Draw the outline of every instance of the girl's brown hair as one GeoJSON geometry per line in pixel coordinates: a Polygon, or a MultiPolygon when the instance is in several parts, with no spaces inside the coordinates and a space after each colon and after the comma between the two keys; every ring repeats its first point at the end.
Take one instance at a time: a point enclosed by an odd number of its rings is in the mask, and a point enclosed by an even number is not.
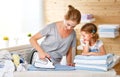
{"type": "Polygon", "coordinates": [[[69,9],[66,15],[65,14],[65,19],[68,20],[76,21],[77,23],[78,24],[79,24],[81,19],[81,15],[80,11],[74,8],[73,6],[69,5],[68,4],[69,9]]]}
{"type": "Polygon", "coordinates": [[[92,33],[93,35],[93,37],[92,37],[95,42],[98,38],[99,40],[99,35],[97,33],[97,28],[95,24],[91,23],[87,23],[81,27],[81,31],[83,31],[87,33],[92,33]]]}

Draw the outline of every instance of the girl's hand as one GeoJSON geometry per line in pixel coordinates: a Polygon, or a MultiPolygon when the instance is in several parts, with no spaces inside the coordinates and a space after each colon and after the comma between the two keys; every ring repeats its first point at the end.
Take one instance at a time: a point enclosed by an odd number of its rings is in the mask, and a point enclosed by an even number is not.
{"type": "Polygon", "coordinates": [[[90,55],[89,52],[87,53],[81,53],[81,55],[85,56],[89,56],[90,55]]]}
{"type": "Polygon", "coordinates": [[[86,53],[81,53],[81,55],[86,56],[88,54],[86,53]]]}
{"type": "Polygon", "coordinates": [[[88,46],[89,46],[89,41],[85,40],[84,41],[85,45],[88,46]]]}
{"type": "Polygon", "coordinates": [[[87,53],[82,53],[82,55],[87,56],[95,56],[97,54],[94,52],[89,52],[87,53]]]}

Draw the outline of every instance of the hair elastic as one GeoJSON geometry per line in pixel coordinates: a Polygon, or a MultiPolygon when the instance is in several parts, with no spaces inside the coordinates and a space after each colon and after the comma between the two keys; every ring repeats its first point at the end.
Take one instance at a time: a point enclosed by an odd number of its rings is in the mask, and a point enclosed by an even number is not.
{"type": "Polygon", "coordinates": [[[93,30],[92,29],[92,33],[95,33],[97,31],[93,30]]]}

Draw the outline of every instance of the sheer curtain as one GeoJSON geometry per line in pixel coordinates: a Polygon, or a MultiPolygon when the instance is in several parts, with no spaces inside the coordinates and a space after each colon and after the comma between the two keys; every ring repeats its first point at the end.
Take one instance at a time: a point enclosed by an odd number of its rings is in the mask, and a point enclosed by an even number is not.
{"type": "MultiPolygon", "coordinates": [[[[0,0],[0,40],[2,43],[3,39],[4,36],[8,36],[10,40],[10,41],[16,38],[18,39],[22,39],[20,38],[25,39],[22,37],[27,37],[27,34],[31,33],[32,34],[36,33],[37,32],[44,26],[43,23],[44,25],[43,12],[43,0],[0,0]]],[[[24,41],[21,42],[25,43],[24,41]]],[[[13,41],[12,42],[13,44],[13,41]]]]}

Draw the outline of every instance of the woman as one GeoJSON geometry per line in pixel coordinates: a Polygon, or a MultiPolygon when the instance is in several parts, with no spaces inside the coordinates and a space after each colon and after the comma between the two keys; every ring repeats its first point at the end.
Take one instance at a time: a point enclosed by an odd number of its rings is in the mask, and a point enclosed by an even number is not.
{"type": "Polygon", "coordinates": [[[62,21],[60,21],[49,24],[43,29],[30,38],[30,42],[33,47],[37,50],[39,54],[39,58],[43,60],[46,58],[47,58],[51,59],[54,64],[59,63],[60,63],[60,62],[62,58],[62,57],[66,55],[67,61],[67,65],[71,66],[73,65],[72,58],[73,54],[71,53],[75,53],[76,41],[76,35],[74,29],[74,27],[80,23],[81,15],[80,11],[74,8],[73,6],[69,5],[69,9],[65,16],[64,15],[64,20],[62,21]],[[37,42],[37,40],[42,39],[40,38],[45,37],[44,41],[39,45],[37,42]],[[75,51],[72,51],[73,50],[75,51]]]}

